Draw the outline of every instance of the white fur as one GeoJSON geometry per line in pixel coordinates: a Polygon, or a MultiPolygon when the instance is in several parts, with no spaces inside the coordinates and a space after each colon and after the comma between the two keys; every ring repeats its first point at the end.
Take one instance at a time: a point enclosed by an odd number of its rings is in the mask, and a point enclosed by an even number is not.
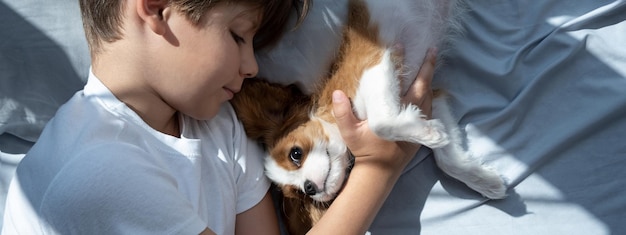
{"type": "Polygon", "coordinates": [[[416,105],[402,105],[400,98],[400,86],[394,63],[391,61],[391,50],[387,49],[384,54],[380,63],[364,72],[361,78],[360,83],[354,101],[354,107],[358,117],[363,120],[367,119],[370,127],[374,133],[383,138],[388,140],[399,141],[406,141],[416,143],[420,143],[432,148],[437,148],[442,147],[448,144],[447,135],[443,126],[439,120],[425,120],[421,111],[416,105]]]}
{"type": "Polygon", "coordinates": [[[432,116],[441,120],[444,124],[449,137],[450,143],[442,148],[433,148],[435,158],[438,165],[446,174],[463,182],[469,187],[488,198],[498,199],[506,197],[506,186],[501,176],[492,168],[481,163],[480,159],[470,156],[468,151],[464,150],[462,146],[461,132],[457,128],[458,124],[455,122],[445,96],[441,96],[433,100],[433,105],[432,116]]]}

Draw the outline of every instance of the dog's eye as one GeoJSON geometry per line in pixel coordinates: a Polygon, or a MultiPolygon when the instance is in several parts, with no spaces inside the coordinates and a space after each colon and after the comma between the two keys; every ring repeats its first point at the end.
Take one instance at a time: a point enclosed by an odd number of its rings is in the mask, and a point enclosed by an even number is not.
{"type": "Polygon", "coordinates": [[[291,150],[289,155],[291,160],[295,165],[299,167],[301,165],[301,161],[303,152],[301,148],[297,147],[293,147],[291,150]]]}

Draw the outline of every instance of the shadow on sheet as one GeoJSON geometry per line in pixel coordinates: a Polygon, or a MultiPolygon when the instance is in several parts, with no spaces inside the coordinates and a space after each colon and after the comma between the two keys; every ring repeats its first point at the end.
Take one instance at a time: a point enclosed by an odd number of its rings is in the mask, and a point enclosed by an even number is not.
{"type": "Polygon", "coordinates": [[[67,53],[72,52],[84,53],[82,57],[77,55],[75,59],[88,59],[81,64],[89,64],[85,43],[79,40],[84,40],[80,21],[79,14],[67,14],[68,2],[47,4],[33,4],[28,1],[13,1],[8,3],[0,2],[0,51],[0,215],[2,215],[8,185],[20,160],[36,140],[47,121],[53,116],[59,106],[67,100],[77,91],[81,89],[84,83],[80,78],[76,69],[80,67],[79,63],[72,63],[67,53]],[[61,43],[51,37],[51,33],[59,39],[68,38],[61,43]],[[70,25],[66,20],[75,22],[70,25]]]}

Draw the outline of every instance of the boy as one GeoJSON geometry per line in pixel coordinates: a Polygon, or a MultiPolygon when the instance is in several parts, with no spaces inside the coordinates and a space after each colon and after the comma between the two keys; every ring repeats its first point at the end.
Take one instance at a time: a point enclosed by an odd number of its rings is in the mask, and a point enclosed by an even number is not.
{"type": "MultiPolygon", "coordinates": [[[[85,88],[68,101],[48,124],[37,143],[20,163],[8,194],[3,234],[278,234],[278,226],[268,191],[269,183],[263,174],[262,151],[255,143],[249,141],[227,102],[240,88],[243,79],[255,76],[258,71],[252,47],[270,44],[281,30],[292,6],[293,1],[263,0],[226,0],[220,1],[162,0],[80,0],[84,24],[92,56],[92,68],[85,88]]],[[[349,102],[343,93],[335,92],[336,107],[334,111],[346,142],[357,158],[351,177],[342,193],[322,220],[311,232],[348,234],[365,232],[403,169],[420,146],[382,141],[370,132],[365,122],[357,121],[351,113],[349,102]]],[[[413,102],[424,102],[423,107],[428,114],[430,100],[428,83],[432,77],[432,54],[407,99],[413,102]]]]}

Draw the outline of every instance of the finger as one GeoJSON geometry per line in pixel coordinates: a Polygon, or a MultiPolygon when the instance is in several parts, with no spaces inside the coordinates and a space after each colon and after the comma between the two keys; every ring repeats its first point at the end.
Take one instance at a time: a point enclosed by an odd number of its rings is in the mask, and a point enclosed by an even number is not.
{"type": "Polygon", "coordinates": [[[347,96],[340,90],[335,90],[332,95],[333,107],[333,115],[335,119],[342,136],[345,139],[349,139],[355,134],[353,133],[359,122],[359,121],[354,115],[351,104],[347,96]]]}
{"type": "Polygon", "coordinates": [[[429,92],[430,92],[430,86],[434,75],[436,59],[437,48],[432,48],[428,50],[425,60],[420,69],[416,78],[413,83],[409,88],[408,92],[404,97],[404,101],[416,104],[420,102],[421,97],[429,92]]]}

